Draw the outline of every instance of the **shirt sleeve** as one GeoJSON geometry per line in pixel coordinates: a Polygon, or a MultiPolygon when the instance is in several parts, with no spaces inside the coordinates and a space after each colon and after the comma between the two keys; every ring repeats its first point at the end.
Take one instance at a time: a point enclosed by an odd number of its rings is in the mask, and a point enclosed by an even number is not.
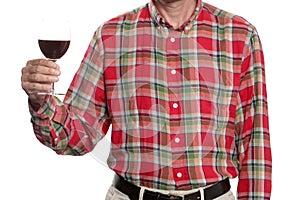
{"type": "Polygon", "coordinates": [[[32,118],[31,119],[33,126],[34,132],[38,140],[43,144],[52,149],[59,154],[78,155],[82,155],[91,151],[97,143],[107,132],[111,122],[106,102],[105,87],[103,72],[103,49],[100,31],[100,27],[95,33],[86,52],[81,64],[73,79],[63,102],[62,102],[56,97],[48,95],[44,103],[38,111],[34,111],[29,102],[29,107],[32,118]]]}
{"type": "Polygon", "coordinates": [[[265,77],[264,58],[262,48],[259,37],[255,29],[254,29],[247,42],[241,69],[241,78],[240,87],[238,95],[238,104],[236,112],[236,134],[237,132],[236,146],[238,151],[239,171],[239,177],[237,195],[239,200],[263,200],[270,199],[271,191],[271,174],[272,164],[270,140],[269,131],[267,98],[265,77]]]}

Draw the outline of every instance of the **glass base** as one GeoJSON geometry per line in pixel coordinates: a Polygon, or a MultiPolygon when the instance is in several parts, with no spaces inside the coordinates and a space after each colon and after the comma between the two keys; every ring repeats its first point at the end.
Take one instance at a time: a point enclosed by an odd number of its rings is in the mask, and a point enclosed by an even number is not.
{"type": "Polygon", "coordinates": [[[54,82],[52,85],[52,90],[48,92],[39,92],[36,94],[41,95],[65,95],[65,93],[56,92],[54,88],[54,82]]]}
{"type": "Polygon", "coordinates": [[[36,94],[41,95],[65,95],[65,93],[61,93],[53,91],[49,91],[51,92],[39,92],[36,94]]]}

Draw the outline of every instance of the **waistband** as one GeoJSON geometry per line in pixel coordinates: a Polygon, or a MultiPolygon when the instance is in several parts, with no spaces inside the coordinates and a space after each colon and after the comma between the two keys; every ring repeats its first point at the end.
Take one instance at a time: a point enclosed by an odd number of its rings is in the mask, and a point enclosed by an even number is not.
{"type": "Polygon", "coordinates": [[[201,188],[188,191],[183,195],[179,195],[183,192],[175,192],[163,191],[141,187],[135,185],[127,181],[121,176],[116,174],[113,181],[113,186],[121,192],[125,194],[132,200],[139,200],[141,195],[143,200],[200,200],[204,198],[204,200],[211,200],[216,198],[226,193],[230,190],[230,183],[228,178],[216,183],[206,187],[201,188]]]}

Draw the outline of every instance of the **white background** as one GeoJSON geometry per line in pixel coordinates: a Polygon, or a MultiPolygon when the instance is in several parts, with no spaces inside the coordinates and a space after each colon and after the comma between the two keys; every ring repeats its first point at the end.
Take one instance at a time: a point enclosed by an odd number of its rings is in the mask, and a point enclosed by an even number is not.
{"type": "MultiPolygon", "coordinates": [[[[106,191],[110,184],[113,173],[101,162],[88,155],[81,157],[59,156],[39,143],[33,134],[27,107],[27,98],[20,85],[21,69],[29,59],[42,57],[38,47],[35,35],[37,22],[42,16],[52,15],[72,19],[72,39],[70,49],[59,63],[62,69],[61,81],[55,86],[65,91],[81,60],[94,31],[100,24],[109,19],[143,4],[149,0],[87,0],[83,1],[65,0],[12,0],[0,2],[0,51],[1,69],[0,78],[1,84],[0,147],[1,152],[0,156],[0,199],[6,200],[29,199],[33,200],[74,199],[99,200],[104,198],[106,191]]],[[[300,81],[299,74],[299,24],[299,13],[296,1],[288,0],[284,1],[238,0],[207,0],[207,2],[231,12],[242,16],[255,25],[261,37],[265,54],[269,105],[270,122],[273,156],[273,200],[292,199],[297,199],[299,175],[299,168],[296,164],[299,157],[299,116],[300,111],[298,101],[300,81]]],[[[235,187],[235,180],[232,185],[235,187]]],[[[106,151],[98,147],[102,151],[106,151]]]]}

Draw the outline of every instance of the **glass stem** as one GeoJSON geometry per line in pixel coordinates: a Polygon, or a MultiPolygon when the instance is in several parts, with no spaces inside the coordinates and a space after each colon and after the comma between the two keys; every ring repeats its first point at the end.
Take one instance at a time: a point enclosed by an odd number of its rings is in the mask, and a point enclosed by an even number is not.
{"type": "MultiPolygon", "coordinates": [[[[52,89],[51,94],[54,95],[55,95],[55,92],[54,83],[52,83],[52,89]]],[[[49,61],[56,62],[57,60],[58,59],[54,59],[48,58],[49,61]]]]}
{"type": "MultiPolygon", "coordinates": [[[[55,95],[63,95],[65,94],[55,93],[54,83],[52,83],[52,89],[51,94],[53,95],[57,94],[55,95]]],[[[58,59],[54,59],[48,58],[49,61],[56,62],[57,60],[58,59]]]]}

